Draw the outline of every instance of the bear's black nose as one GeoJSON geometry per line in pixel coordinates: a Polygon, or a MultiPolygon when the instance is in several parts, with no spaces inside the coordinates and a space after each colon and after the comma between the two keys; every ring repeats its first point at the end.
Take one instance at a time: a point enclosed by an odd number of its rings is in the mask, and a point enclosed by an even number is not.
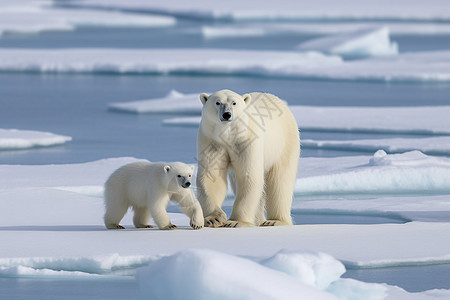
{"type": "Polygon", "coordinates": [[[190,182],[186,182],[185,185],[187,187],[188,187],[192,184],[190,182]]]}
{"type": "Polygon", "coordinates": [[[232,116],[230,112],[224,112],[222,116],[224,120],[229,120],[232,116]]]}

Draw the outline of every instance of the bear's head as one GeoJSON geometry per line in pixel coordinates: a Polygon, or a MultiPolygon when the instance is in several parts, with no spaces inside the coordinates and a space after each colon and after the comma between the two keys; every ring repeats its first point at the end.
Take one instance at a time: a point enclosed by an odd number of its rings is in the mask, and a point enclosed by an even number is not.
{"type": "Polygon", "coordinates": [[[228,90],[221,90],[209,95],[205,93],[200,95],[200,99],[203,105],[202,118],[215,123],[221,123],[225,124],[233,121],[239,117],[243,118],[242,117],[245,113],[246,106],[250,103],[252,97],[248,94],[240,95],[232,91],[228,90]]]}
{"type": "Polygon", "coordinates": [[[175,162],[173,163],[169,163],[164,166],[164,170],[168,183],[168,190],[172,192],[176,192],[182,189],[190,188],[192,182],[192,178],[194,170],[194,165],[189,165],[179,162],[175,162]]]}

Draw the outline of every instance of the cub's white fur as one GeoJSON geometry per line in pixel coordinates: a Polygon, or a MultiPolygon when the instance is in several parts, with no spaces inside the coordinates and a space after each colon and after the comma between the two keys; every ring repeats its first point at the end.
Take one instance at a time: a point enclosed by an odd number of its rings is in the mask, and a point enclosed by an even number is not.
{"type": "Polygon", "coordinates": [[[106,212],[104,218],[105,226],[109,229],[124,229],[119,223],[127,211],[130,206],[134,208],[134,217],[133,221],[136,228],[148,228],[152,227],[148,223],[151,216],[160,229],[173,229],[177,227],[172,224],[167,213],[166,208],[170,200],[176,201],[180,205],[180,209],[190,218],[190,224],[192,228],[197,229],[202,228],[204,223],[202,210],[192,191],[189,187],[191,183],[194,167],[179,162],[167,163],[160,162],[154,163],[144,161],[140,161],[123,166],[114,172],[105,183],[105,202],[106,212]]]}

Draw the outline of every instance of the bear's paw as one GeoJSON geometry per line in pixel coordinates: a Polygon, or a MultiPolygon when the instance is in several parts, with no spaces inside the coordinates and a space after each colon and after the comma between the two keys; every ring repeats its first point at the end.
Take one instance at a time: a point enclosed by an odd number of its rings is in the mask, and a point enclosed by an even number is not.
{"type": "Polygon", "coordinates": [[[177,229],[177,226],[173,224],[169,224],[169,225],[162,228],[160,229],[165,230],[172,230],[177,229]]]}
{"type": "Polygon", "coordinates": [[[261,224],[259,225],[262,226],[276,226],[293,225],[279,220],[267,220],[265,221],[261,224]]]}
{"type": "Polygon", "coordinates": [[[209,216],[205,217],[204,222],[204,226],[213,227],[221,227],[227,221],[226,216],[225,214],[217,213],[218,214],[213,214],[209,216]]]}
{"type": "Polygon", "coordinates": [[[245,222],[229,220],[225,222],[221,227],[230,228],[237,228],[248,227],[252,226],[252,224],[245,222]]]}

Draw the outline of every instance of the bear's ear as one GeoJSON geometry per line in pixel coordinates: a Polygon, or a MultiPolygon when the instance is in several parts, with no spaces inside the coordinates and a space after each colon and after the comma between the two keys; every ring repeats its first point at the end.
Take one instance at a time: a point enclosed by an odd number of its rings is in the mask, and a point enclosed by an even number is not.
{"type": "Polygon", "coordinates": [[[246,94],[242,95],[242,97],[245,103],[248,104],[249,104],[249,103],[251,100],[251,95],[249,94],[246,94]]]}
{"type": "Polygon", "coordinates": [[[171,167],[169,165],[165,165],[164,168],[165,173],[168,173],[169,172],[171,167]]]}
{"type": "Polygon", "coordinates": [[[191,170],[194,171],[195,167],[195,165],[190,165],[191,170]]]}
{"type": "Polygon", "coordinates": [[[200,99],[203,105],[206,103],[209,97],[209,95],[205,93],[203,93],[200,95],[200,99]]]}

